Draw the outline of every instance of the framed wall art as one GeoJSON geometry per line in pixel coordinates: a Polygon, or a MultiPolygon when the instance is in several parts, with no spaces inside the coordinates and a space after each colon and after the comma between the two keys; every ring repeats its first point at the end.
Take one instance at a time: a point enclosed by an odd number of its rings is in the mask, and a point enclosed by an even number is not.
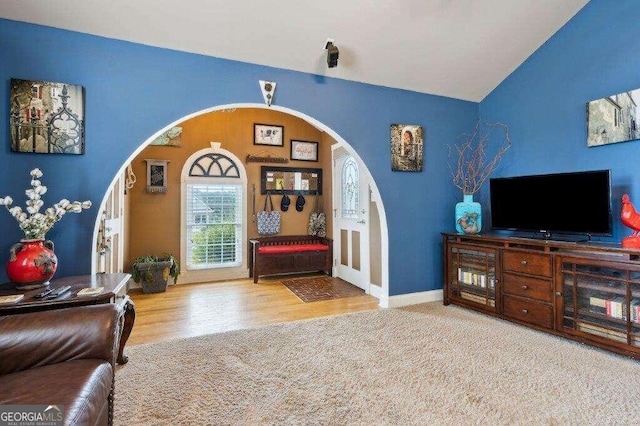
{"type": "Polygon", "coordinates": [[[146,192],[153,193],[167,193],[167,172],[168,160],[161,160],[145,159],[147,166],[147,181],[146,192]]]}
{"type": "Polygon", "coordinates": [[[588,147],[598,146],[640,139],[640,89],[634,90],[613,95],[589,102],[587,105],[587,143],[588,147]]]}
{"type": "Polygon", "coordinates": [[[11,79],[10,100],[10,148],[12,152],[59,154],[84,154],[85,143],[84,90],[82,86],[63,83],[29,80],[11,79]]]}
{"type": "Polygon", "coordinates": [[[284,146],[284,126],[255,123],[254,126],[254,145],[284,146]]]}
{"type": "Polygon", "coordinates": [[[295,140],[291,140],[291,152],[290,156],[291,160],[318,162],[318,142],[295,140]]]}
{"type": "Polygon", "coordinates": [[[391,149],[392,171],[421,172],[423,167],[423,127],[416,125],[391,124],[391,149]]]}

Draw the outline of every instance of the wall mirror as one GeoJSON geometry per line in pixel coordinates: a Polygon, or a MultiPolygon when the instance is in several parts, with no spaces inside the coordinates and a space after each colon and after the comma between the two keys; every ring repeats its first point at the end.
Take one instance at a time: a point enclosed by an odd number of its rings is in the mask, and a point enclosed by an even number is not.
{"type": "Polygon", "coordinates": [[[261,166],[261,194],[266,194],[268,190],[271,194],[283,194],[322,195],[322,168],[316,168],[278,167],[265,166],[261,166]]]}

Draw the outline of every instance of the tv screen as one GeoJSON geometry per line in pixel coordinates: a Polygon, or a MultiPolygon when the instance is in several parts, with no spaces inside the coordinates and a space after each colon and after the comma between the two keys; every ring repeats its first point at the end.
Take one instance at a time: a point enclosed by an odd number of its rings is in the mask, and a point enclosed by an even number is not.
{"type": "Polygon", "coordinates": [[[544,234],[557,233],[582,234],[612,236],[611,183],[609,170],[590,171],[500,178],[490,178],[490,195],[491,225],[493,229],[539,232],[544,234]]]}

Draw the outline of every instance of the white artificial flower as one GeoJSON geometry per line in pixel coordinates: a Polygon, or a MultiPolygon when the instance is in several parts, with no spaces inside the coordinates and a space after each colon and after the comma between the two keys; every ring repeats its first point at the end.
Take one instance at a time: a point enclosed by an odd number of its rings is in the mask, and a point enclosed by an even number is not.
{"type": "Polygon", "coordinates": [[[9,209],[9,212],[12,216],[17,218],[22,212],[22,209],[18,206],[16,206],[9,209]]]}
{"type": "Polygon", "coordinates": [[[34,200],[39,198],[39,196],[34,189],[29,189],[25,191],[25,193],[29,199],[30,200],[34,200]]]}
{"type": "Polygon", "coordinates": [[[47,233],[55,223],[61,219],[67,212],[80,213],[83,209],[87,209],[91,207],[91,202],[87,200],[82,202],[78,201],[71,202],[66,199],[62,199],[61,201],[46,209],[44,214],[38,213],[45,203],[41,198],[47,191],[47,187],[38,179],[44,175],[37,167],[30,172],[32,188],[25,191],[27,198],[26,204],[27,208],[25,213],[19,206],[10,207],[14,200],[9,196],[0,199],[0,205],[4,205],[9,212],[17,221],[24,234],[26,239],[44,239],[47,233]]]}

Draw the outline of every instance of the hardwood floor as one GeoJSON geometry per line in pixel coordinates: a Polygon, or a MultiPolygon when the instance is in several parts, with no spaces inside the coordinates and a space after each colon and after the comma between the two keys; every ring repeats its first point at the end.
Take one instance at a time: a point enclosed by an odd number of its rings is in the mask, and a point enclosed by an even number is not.
{"type": "Polygon", "coordinates": [[[129,294],[136,306],[136,320],[126,347],[135,345],[240,329],[252,328],[266,325],[327,316],[344,313],[378,309],[378,299],[367,295],[308,303],[304,303],[283,285],[279,282],[280,278],[261,278],[258,284],[249,279],[212,283],[169,286],[166,293],[144,294],[138,289],[129,290],[129,294]]]}

